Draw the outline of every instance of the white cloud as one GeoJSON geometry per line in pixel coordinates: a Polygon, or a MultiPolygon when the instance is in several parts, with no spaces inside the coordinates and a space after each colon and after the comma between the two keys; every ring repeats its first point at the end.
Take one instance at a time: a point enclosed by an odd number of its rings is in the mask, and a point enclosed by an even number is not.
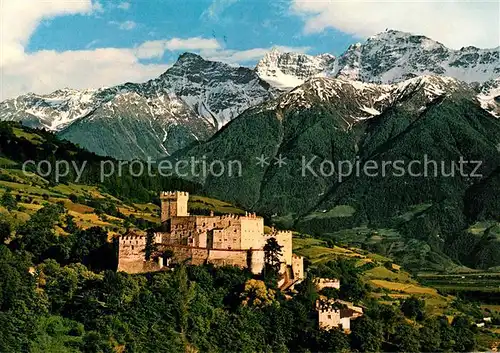
{"type": "Polygon", "coordinates": [[[167,40],[162,40],[148,41],[143,43],[135,49],[136,54],[138,58],[144,59],[161,58],[165,51],[188,50],[186,51],[210,50],[208,49],[215,50],[220,48],[220,44],[214,39],[209,39],[198,37],[192,37],[194,38],[183,39],[175,38],[167,40]]]}
{"type": "Polygon", "coordinates": [[[126,10],[125,11],[129,9],[130,7],[130,3],[126,2],[123,2],[119,4],[118,3],[117,8],[118,8],[122,10],[126,10]]]}
{"type": "Polygon", "coordinates": [[[92,12],[97,13],[102,13],[104,12],[104,8],[102,4],[97,0],[94,0],[92,3],[92,12]]]}
{"type": "Polygon", "coordinates": [[[208,18],[213,20],[217,20],[222,13],[230,6],[240,0],[213,0],[210,6],[202,13],[201,17],[204,18],[208,18]]]}
{"type": "Polygon", "coordinates": [[[73,14],[88,14],[103,8],[96,2],[92,3],[91,0],[54,0],[37,2],[30,0],[2,0],[0,12],[0,36],[1,42],[0,65],[10,62],[22,59],[24,55],[24,48],[32,33],[43,19],[50,18],[55,16],[73,14]]]}
{"type": "MultiPolygon", "coordinates": [[[[140,59],[160,58],[166,50],[172,51],[183,50],[201,51],[209,49],[215,50],[221,47],[215,39],[207,39],[196,37],[185,39],[174,38],[167,40],[145,42],[136,48],[101,48],[90,50],[80,50],[59,52],[53,51],[41,51],[23,56],[17,60],[5,64],[0,67],[1,73],[1,84],[0,101],[9,98],[29,92],[48,93],[60,88],[66,87],[78,89],[110,86],[126,82],[142,82],[158,76],[166,70],[170,65],[157,63],[145,64],[141,63],[140,59]]],[[[88,44],[93,45],[95,41],[88,44]]]]}
{"type": "Polygon", "coordinates": [[[94,88],[119,84],[125,82],[143,82],[159,75],[167,69],[170,65],[160,64],[151,64],[147,65],[140,63],[132,49],[104,48],[100,49],[58,52],[54,51],[40,51],[34,54],[27,56],[22,60],[2,67],[2,83],[1,100],[29,92],[48,93],[61,88],[67,87],[79,89],[88,88],[94,88]]]}
{"type": "Polygon", "coordinates": [[[128,21],[121,22],[111,21],[108,23],[117,26],[119,29],[124,30],[132,30],[136,28],[138,24],[133,21],[128,20],[128,21]]]}
{"type": "Polygon", "coordinates": [[[304,17],[306,33],[320,32],[329,27],[361,37],[366,37],[383,31],[387,28],[395,29],[425,35],[452,48],[474,45],[480,47],[495,47],[499,46],[500,5],[498,1],[486,0],[466,0],[462,1],[444,0],[428,0],[424,1],[404,0],[393,1],[369,0],[340,0],[336,1],[298,0],[292,0],[291,11],[304,17]]]}

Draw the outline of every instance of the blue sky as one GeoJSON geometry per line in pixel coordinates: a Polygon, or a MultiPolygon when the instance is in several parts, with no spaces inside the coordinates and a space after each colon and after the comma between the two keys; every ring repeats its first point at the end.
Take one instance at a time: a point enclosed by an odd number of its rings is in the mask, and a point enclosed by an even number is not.
{"type": "MultiPolygon", "coordinates": [[[[210,0],[189,0],[185,1],[173,0],[137,0],[128,2],[100,1],[104,11],[94,16],[89,16],[78,14],[44,20],[31,38],[27,47],[27,52],[34,52],[44,49],[53,49],[59,51],[114,47],[123,48],[135,47],[146,41],[159,40],[166,38],[184,38],[199,37],[216,39],[225,49],[246,50],[254,48],[266,48],[274,46],[309,47],[308,53],[315,54],[327,52],[338,55],[359,38],[331,28],[321,33],[304,34],[302,30],[304,24],[301,18],[289,10],[289,1],[220,1],[212,13],[211,6],[214,2],[210,0]]],[[[161,61],[170,63],[184,50],[167,51],[161,61]]],[[[256,63],[255,57],[241,64],[252,65],[256,63]]]]}
{"type": "Polygon", "coordinates": [[[232,65],[252,66],[274,46],[283,51],[295,51],[310,54],[330,53],[336,55],[341,54],[349,45],[390,28],[425,35],[455,49],[470,45],[492,48],[499,45],[500,2],[493,0],[400,0],[396,1],[378,0],[42,0],[1,0],[0,5],[0,100],[31,92],[46,94],[63,87],[81,89],[115,85],[125,82],[142,82],[158,76],[174,63],[179,54],[185,51],[197,52],[208,59],[222,61],[232,65]]]}

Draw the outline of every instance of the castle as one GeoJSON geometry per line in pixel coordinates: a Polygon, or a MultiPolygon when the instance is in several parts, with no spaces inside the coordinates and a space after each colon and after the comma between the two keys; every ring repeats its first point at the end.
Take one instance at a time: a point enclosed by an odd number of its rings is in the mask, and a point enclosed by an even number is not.
{"type": "MultiPolygon", "coordinates": [[[[352,303],[336,299],[329,299],[321,294],[320,297],[316,302],[316,308],[318,315],[318,320],[319,328],[323,330],[329,330],[333,328],[341,328],[345,333],[350,332],[350,327],[351,321],[363,315],[363,308],[352,304],[352,303]]],[[[331,288],[340,289],[340,280],[336,279],[331,279],[319,278],[315,280],[317,290],[320,291],[326,288],[331,288]]]]}
{"type": "Polygon", "coordinates": [[[281,247],[280,265],[281,285],[289,287],[304,278],[303,258],[292,253],[292,233],[288,231],[278,231],[274,230],[269,234],[264,233],[264,219],[253,213],[248,213],[244,216],[231,214],[218,216],[189,215],[188,210],[189,193],[180,191],[164,192],[160,193],[161,207],[161,226],[153,237],[154,250],[150,260],[146,260],[146,250],[147,236],[129,234],[119,237],[118,270],[130,273],[141,273],[161,270],[167,262],[179,263],[188,260],[191,264],[198,265],[208,263],[219,265],[232,265],[248,269],[255,274],[260,274],[264,267],[264,247],[269,239],[274,237],[281,247]],[[166,259],[164,253],[169,253],[170,257],[166,259]]]}

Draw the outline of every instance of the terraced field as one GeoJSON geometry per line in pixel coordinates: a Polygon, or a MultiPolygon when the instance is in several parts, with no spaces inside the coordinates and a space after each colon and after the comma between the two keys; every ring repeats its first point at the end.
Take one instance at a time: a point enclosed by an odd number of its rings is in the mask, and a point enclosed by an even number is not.
{"type": "Polygon", "coordinates": [[[458,312],[450,307],[450,303],[456,298],[452,296],[444,296],[438,293],[437,289],[427,286],[421,284],[399,266],[386,257],[356,248],[346,248],[338,246],[328,247],[324,241],[318,239],[294,237],[293,251],[299,255],[307,257],[313,267],[314,266],[341,258],[350,258],[358,259],[358,265],[363,265],[368,263],[372,264],[370,268],[364,271],[363,276],[364,281],[372,287],[371,296],[376,299],[385,304],[399,304],[400,301],[411,296],[416,296],[425,300],[427,311],[434,314],[439,315],[446,314],[452,316],[458,312]]]}
{"type": "MultiPolygon", "coordinates": [[[[45,179],[35,174],[23,172],[16,163],[5,158],[0,158],[0,197],[8,190],[18,201],[18,209],[9,211],[0,206],[0,216],[8,220],[15,228],[29,219],[31,215],[48,203],[62,203],[74,220],[77,226],[84,229],[95,226],[104,227],[112,234],[122,233],[128,228],[140,233],[140,230],[126,223],[124,218],[130,217],[156,224],[160,223],[160,207],[152,203],[143,204],[133,203],[127,203],[101,190],[96,186],[83,185],[70,183],[53,186],[45,179]],[[96,209],[81,200],[93,200],[113,204],[121,215],[120,217],[102,212],[96,213],[96,209]]],[[[191,195],[189,205],[189,211],[194,214],[208,214],[212,212],[219,214],[233,213],[238,214],[245,214],[245,211],[225,202],[201,196],[191,195]]]]}

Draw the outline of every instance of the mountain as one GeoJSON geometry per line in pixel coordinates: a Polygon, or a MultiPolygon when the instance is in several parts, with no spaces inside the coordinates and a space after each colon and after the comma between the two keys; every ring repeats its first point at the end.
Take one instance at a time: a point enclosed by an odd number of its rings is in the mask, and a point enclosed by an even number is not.
{"type": "Polygon", "coordinates": [[[255,69],[260,78],[266,81],[274,87],[284,90],[289,90],[300,85],[310,78],[317,76],[326,76],[333,75],[336,71],[336,60],[334,56],[329,54],[323,54],[316,56],[298,53],[281,53],[278,49],[274,48],[260,60],[255,69]]]}
{"type": "Polygon", "coordinates": [[[484,82],[500,75],[500,67],[499,48],[489,49],[481,49],[471,46],[455,50],[449,49],[442,44],[424,36],[390,30],[368,38],[364,44],[351,46],[339,59],[337,76],[368,82],[385,83],[398,82],[413,77],[423,75],[439,75],[452,77],[467,82],[484,82]]]}
{"type": "MultiPolygon", "coordinates": [[[[242,174],[194,173],[190,178],[204,184],[205,192],[267,215],[279,224],[293,226],[309,234],[330,234],[357,227],[367,229],[366,240],[372,232],[391,229],[393,236],[389,244],[381,243],[392,251],[424,257],[407,259],[409,266],[419,266],[431,256],[434,266],[441,266],[445,260],[432,254],[444,252],[455,236],[480,218],[466,211],[465,199],[475,185],[479,185],[499,168],[500,121],[482,108],[476,96],[477,92],[473,86],[452,78],[436,76],[421,76],[391,85],[381,85],[331,78],[314,78],[284,95],[247,110],[207,141],[177,153],[174,160],[205,160],[207,165],[238,161],[242,164],[242,174]],[[414,160],[422,164],[429,160],[431,170],[427,177],[410,176],[409,165],[414,160]],[[467,161],[482,161],[477,171],[473,163],[467,164],[462,172],[447,176],[461,158],[467,161]],[[377,172],[374,176],[362,170],[375,162],[377,172]],[[403,175],[394,175],[399,168],[397,162],[405,167],[403,175]],[[410,240],[417,243],[409,247],[404,247],[410,240]],[[415,255],[416,245],[421,250],[415,255]]],[[[497,202],[492,200],[484,214],[491,215],[497,202]]],[[[353,234],[365,234],[359,228],[353,234]]],[[[500,190],[489,190],[494,194],[500,194],[500,190]]],[[[390,240],[377,236],[380,241],[390,240]]],[[[488,181],[487,185],[499,185],[488,181]]]]}
{"type": "MultiPolygon", "coordinates": [[[[354,44],[338,57],[328,54],[314,56],[298,53],[282,53],[275,49],[266,54],[254,69],[230,66],[221,62],[210,61],[191,53],[182,54],[174,65],[158,78],[139,84],[127,83],[113,87],[90,90],[61,89],[47,95],[30,93],[0,103],[0,120],[17,121],[31,127],[47,129],[99,155],[128,160],[132,159],[163,158],[189,146],[206,140],[232,120],[250,108],[265,102],[275,104],[273,99],[313,78],[329,77],[378,84],[390,84],[404,81],[409,78],[430,75],[448,76],[462,81],[479,83],[477,97],[483,108],[496,116],[500,116],[498,105],[500,64],[498,49],[480,49],[472,47],[452,50],[426,37],[390,30],[371,37],[363,44],[354,44]]],[[[310,84],[324,86],[317,95],[344,95],[354,94],[355,108],[337,119],[347,119],[349,124],[375,116],[394,99],[394,89],[386,85],[370,86],[352,82],[347,92],[341,92],[329,81],[313,80],[310,84]],[[374,91],[363,97],[367,90],[374,91]]],[[[298,90],[283,99],[298,98],[298,90]]],[[[336,109],[351,109],[343,104],[336,104],[336,109]]],[[[410,86],[421,81],[415,80],[410,86]]]]}
{"type": "Polygon", "coordinates": [[[190,53],[185,53],[180,56],[177,62],[158,79],[158,84],[172,91],[185,102],[200,116],[210,121],[216,128],[220,128],[251,106],[258,104],[270,98],[269,85],[260,79],[253,70],[243,67],[233,67],[223,63],[205,60],[201,56],[190,53]]]}
{"type": "Polygon", "coordinates": [[[480,92],[477,96],[477,98],[483,108],[488,111],[493,115],[500,118],[500,78],[496,78],[498,79],[488,81],[483,84],[480,88],[480,92]]]}
{"type": "Polygon", "coordinates": [[[353,44],[342,54],[337,58],[325,53],[316,57],[303,54],[289,53],[281,53],[275,50],[266,55],[256,66],[256,71],[260,77],[278,88],[291,88],[295,84],[300,84],[309,78],[319,76],[334,77],[373,83],[396,83],[416,76],[429,75],[439,75],[452,77],[467,82],[478,82],[482,83],[500,76],[500,67],[499,48],[487,49],[481,49],[471,46],[455,50],[449,49],[442,44],[427,37],[394,30],[389,30],[368,38],[366,42],[353,44]]]}
{"type": "Polygon", "coordinates": [[[178,61],[159,78],[140,84],[129,83],[113,87],[93,90],[82,90],[62,89],[47,95],[27,94],[0,103],[0,120],[19,121],[28,126],[47,129],[55,132],[61,137],[69,140],[97,154],[122,159],[142,159],[163,157],[194,142],[207,139],[219,128],[246,109],[271,97],[268,84],[258,78],[253,70],[241,67],[235,68],[222,63],[207,61],[197,55],[188,53],[180,56],[178,61]]]}

